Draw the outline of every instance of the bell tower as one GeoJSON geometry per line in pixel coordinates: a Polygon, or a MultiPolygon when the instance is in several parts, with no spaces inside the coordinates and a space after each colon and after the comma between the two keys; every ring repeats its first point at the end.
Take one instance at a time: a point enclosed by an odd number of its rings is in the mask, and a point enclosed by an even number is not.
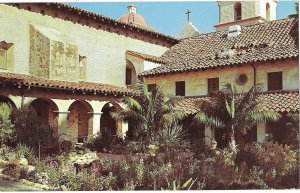
{"type": "Polygon", "coordinates": [[[260,0],[258,1],[218,1],[219,11],[219,24],[215,25],[216,31],[228,30],[229,26],[236,25],[244,26],[251,25],[257,23],[268,22],[266,21],[276,20],[276,11],[278,0],[260,0]]]}

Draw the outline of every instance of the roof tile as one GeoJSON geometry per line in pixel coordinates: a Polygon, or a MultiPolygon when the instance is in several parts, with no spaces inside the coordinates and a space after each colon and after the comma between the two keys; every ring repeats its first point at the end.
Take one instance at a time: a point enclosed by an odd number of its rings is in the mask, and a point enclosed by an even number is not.
{"type": "Polygon", "coordinates": [[[227,38],[227,31],[208,33],[185,39],[168,50],[161,56],[161,60],[165,61],[165,65],[141,73],[140,76],[151,76],[176,72],[180,72],[198,70],[233,65],[238,65],[253,62],[263,62],[273,60],[296,58],[300,55],[291,32],[296,22],[296,18],[289,18],[287,19],[277,20],[245,27],[242,27],[242,32],[237,38],[227,38]]]}
{"type": "MultiPolygon", "coordinates": [[[[295,112],[299,111],[299,91],[284,91],[266,92],[259,94],[257,98],[258,100],[258,108],[262,110],[267,110],[279,112],[281,113],[286,112],[295,112]]],[[[198,97],[187,97],[178,104],[177,104],[176,108],[186,113],[187,114],[194,114],[202,110],[196,104],[204,100],[209,100],[209,96],[200,96],[198,97]]]]}
{"type": "Polygon", "coordinates": [[[120,96],[126,95],[128,96],[137,95],[136,91],[122,87],[106,84],[89,82],[81,81],[77,82],[73,82],[54,80],[49,80],[34,76],[29,75],[12,73],[4,72],[0,72],[0,82],[8,83],[16,85],[47,87],[59,89],[71,89],[76,91],[100,93],[110,95],[122,95],[120,96]]]}

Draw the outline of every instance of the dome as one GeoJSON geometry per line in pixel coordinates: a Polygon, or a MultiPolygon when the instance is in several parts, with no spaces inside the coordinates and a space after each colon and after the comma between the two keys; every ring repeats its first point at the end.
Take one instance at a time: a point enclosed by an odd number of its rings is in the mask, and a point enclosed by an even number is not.
{"type": "Polygon", "coordinates": [[[119,18],[119,20],[118,21],[130,24],[135,24],[139,26],[142,26],[147,27],[147,25],[145,19],[140,15],[136,13],[127,13],[123,15],[119,18]]]}
{"type": "Polygon", "coordinates": [[[120,17],[118,21],[120,22],[124,22],[124,23],[136,25],[142,27],[146,27],[147,29],[147,24],[144,18],[140,15],[136,13],[136,9],[135,5],[132,4],[127,7],[128,8],[128,12],[120,17]]]}

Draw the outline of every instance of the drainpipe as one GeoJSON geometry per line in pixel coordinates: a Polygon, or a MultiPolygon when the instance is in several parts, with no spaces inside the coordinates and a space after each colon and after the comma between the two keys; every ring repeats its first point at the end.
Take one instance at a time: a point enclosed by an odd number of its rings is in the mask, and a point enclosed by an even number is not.
{"type": "Polygon", "coordinates": [[[254,82],[254,87],[256,84],[256,68],[254,64],[251,64],[251,65],[253,68],[254,82]]]}

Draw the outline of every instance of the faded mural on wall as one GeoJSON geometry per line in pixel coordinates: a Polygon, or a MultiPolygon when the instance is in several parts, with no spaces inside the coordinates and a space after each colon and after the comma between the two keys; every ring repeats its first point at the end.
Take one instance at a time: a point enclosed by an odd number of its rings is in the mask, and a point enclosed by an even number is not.
{"type": "Polygon", "coordinates": [[[80,76],[81,77],[85,78],[86,69],[80,71],[79,66],[79,62],[78,47],[74,44],[70,43],[71,41],[69,38],[55,30],[44,27],[37,26],[31,25],[30,30],[30,74],[49,79],[71,81],[79,81],[80,76]]]}

